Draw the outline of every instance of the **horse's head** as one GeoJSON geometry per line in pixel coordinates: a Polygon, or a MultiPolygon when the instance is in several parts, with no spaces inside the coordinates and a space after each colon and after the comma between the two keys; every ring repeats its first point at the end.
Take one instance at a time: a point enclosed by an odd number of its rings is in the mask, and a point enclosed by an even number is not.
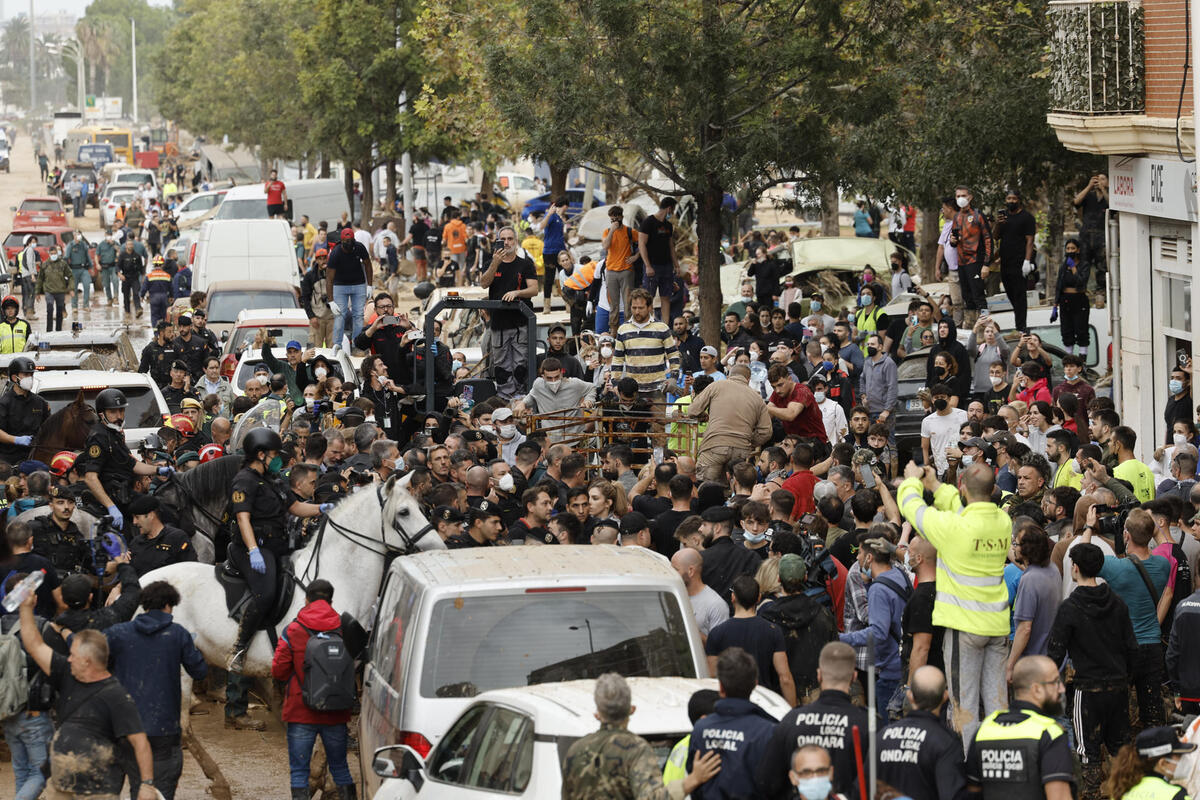
{"type": "Polygon", "coordinates": [[[65,408],[66,414],[64,422],[86,431],[99,421],[99,416],[93,407],[86,402],[84,391],[80,390],[75,399],[65,408]]]}
{"type": "Polygon", "coordinates": [[[390,546],[407,552],[414,549],[422,551],[445,549],[442,538],[436,534],[436,528],[430,524],[422,512],[420,506],[408,490],[409,475],[399,479],[393,474],[380,489],[384,502],[383,512],[385,543],[390,546]]]}
{"type": "Polygon", "coordinates": [[[84,392],[80,390],[75,400],[52,414],[44,421],[35,435],[35,444],[31,457],[48,463],[55,452],[62,450],[78,451],[82,449],[92,426],[99,420],[97,413],[86,401],[84,392]]]}

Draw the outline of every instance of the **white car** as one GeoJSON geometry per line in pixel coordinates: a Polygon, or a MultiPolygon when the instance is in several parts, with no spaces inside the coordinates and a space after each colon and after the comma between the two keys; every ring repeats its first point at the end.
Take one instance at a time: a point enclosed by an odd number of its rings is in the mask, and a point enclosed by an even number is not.
{"type": "Polygon", "coordinates": [[[100,218],[101,226],[106,229],[115,225],[117,212],[123,202],[128,210],[137,200],[139,193],[135,188],[121,188],[115,188],[110,192],[106,192],[107,198],[100,201],[100,218]]]}
{"type": "Polygon", "coordinates": [[[290,308],[243,309],[238,315],[223,345],[222,355],[233,354],[238,357],[253,341],[259,328],[266,328],[276,339],[277,343],[284,345],[289,341],[295,340],[308,347],[310,329],[307,316],[302,309],[290,308]]]}
{"type": "Polygon", "coordinates": [[[521,209],[527,201],[531,200],[543,193],[545,189],[539,189],[535,183],[533,177],[524,174],[512,173],[497,173],[494,184],[505,196],[512,208],[521,209]]]}
{"type": "MultiPolygon", "coordinates": [[[[381,747],[372,754],[371,771],[383,781],[373,800],[414,800],[425,797],[446,800],[493,797],[550,798],[561,796],[561,763],[572,743],[598,729],[594,711],[594,680],[576,680],[483,692],[462,712],[445,735],[424,760],[406,743],[381,747]]],[[[688,700],[698,689],[717,689],[716,679],[628,677],[634,709],[628,728],[648,741],[658,757],[660,770],[674,745],[694,728],[687,714],[688,700]]],[[[791,708],[778,694],[758,686],[750,699],[778,720],[791,708]]]]}
{"type": "Polygon", "coordinates": [[[87,402],[94,406],[96,394],[107,388],[118,388],[125,394],[128,404],[123,432],[127,446],[131,451],[137,449],[146,436],[159,430],[170,416],[168,407],[158,387],[149,375],[144,373],[79,369],[75,370],[51,370],[34,372],[34,391],[47,401],[53,414],[75,400],[82,389],[87,402]]]}
{"type": "MultiPolygon", "coordinates": [[[[329,361],[333,373],[344,381],[359,382],[357,373],[348,353],[339,347],[333,348],[317,348],[314,354],[323,356],[329,361]]],[[[241,356],[230,380],[236,395],[243,395],[246,382],[253,376],[255,366],[263,362],[260,349],[248,348],[241,356]]],[[[284,345],[271,348],[271,354],[281,362],[286,362],[286,350],[284,345]]]]}
{"type": "Polygon", "coordinates": [[[228,190],[223,189],[196,193],[183,202],[176,211],[177,223],[182,224],[202,216],[220,206],[228,190]]]}

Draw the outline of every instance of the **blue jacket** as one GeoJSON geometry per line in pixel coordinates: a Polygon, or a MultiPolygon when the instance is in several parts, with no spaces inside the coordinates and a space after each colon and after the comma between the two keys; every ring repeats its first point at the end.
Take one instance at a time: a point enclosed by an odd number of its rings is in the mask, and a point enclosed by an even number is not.
{"type": "Polygon", "coordinates": [[[172,292],[174,298],[186,298],[191,294],[192,278],[192,273],[189,266],[184,266],[178,270],[172,280],[172,292]]]}
{"type": "Polygon", "coordinates": [[[778,721],[752,701],[738,698],[723,698],[717,701],[714,711],[696,723],[690,739],[687,766],[691,770],[695,757],[711,750],[718,750],[721,758],[721,769],[717,776],[692,793],[693,800],[737,800],[762,796],[755,785],[755,775],[778,721]]]}
{"type": "Polygon", "coordinates": [[[160,610],[152,610],[144,613],[127,622],[108,627],[104,632],[108,640],[110,666],[114,675],[134,700],[148,736],[162,736],[180,733],[181,688],[179,670],[182,665],[193,679],[203,678],[207,673],[207,665],[186,629],[172,620],[172,616],[160,610]]]}
{"type": "Polygon", "coordinates": [[[865,646],[868,641],[868,634],[873,634],[876,653],[876,666],[879,671],[878,678],[886,680],[899,678],[901,674],[900,641],[901,619],[906,602],[898,593],[882,583],[880,579],[888,581],[898,588],[908,587],[911,595],[911,585],[906,575],[897,568],[892,568],[871,581],[868,587],[868,627],[857,631],[840,634],[840,640],[852,646],[865,646]]]}

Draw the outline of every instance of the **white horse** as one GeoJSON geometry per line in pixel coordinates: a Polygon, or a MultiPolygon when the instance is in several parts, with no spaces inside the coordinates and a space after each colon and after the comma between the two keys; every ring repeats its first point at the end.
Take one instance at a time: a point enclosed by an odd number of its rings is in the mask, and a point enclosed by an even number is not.
{"type": "MultiPolygon", "coordinates": [[[[389,554],[444,549],[445,545],[427,521],[406,488],[407,480],[393,477],[386,482],[368,485],[340,502],[329,514],[322,531],[314,536],[308,545],[292,554],[295,576],[300,582],[290,608],[279,625],[279,634],[304,606],[304,586],[320,576],[334,586],[333,606],[340,612],[348,612],[366,627],[384,576],[385,559],[389,554]]],[[[210,664],[223,667],[236,639],[237,623],[228,616],[224,588],[218,583],[212,564],[178,563],[152,571],[141,577],[142,586],[161,580],[171,583],[180,594],[180,604],[173,610],[174,620],[193,633],[195,644],[210,664]]],[[[254,634],[242,674],[261,677],[269,675],[273,651],[267,635],[261,631],[254,634]]],[[[185,676],[184,704],[190,698],[190,682],[185,676]]]]}

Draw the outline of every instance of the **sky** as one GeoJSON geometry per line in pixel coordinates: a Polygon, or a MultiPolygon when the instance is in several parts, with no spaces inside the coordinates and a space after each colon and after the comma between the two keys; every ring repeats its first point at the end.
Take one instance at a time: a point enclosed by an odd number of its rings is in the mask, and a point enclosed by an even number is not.
{"type": "MultiPolygon", "coordinates": [[[[34,0],[34,6],[35,14],[50,13],[56,13],[64,11],[72,13],[75,17],[82,17],[91,0],[34,0]]],[[[0,19],[7,19],[21,13],[28,13],[30,3],[29,0],[0,0],[0,19]]],[[[169,0],[149,0],[154,5],[170,5],[169,0]]]]}

